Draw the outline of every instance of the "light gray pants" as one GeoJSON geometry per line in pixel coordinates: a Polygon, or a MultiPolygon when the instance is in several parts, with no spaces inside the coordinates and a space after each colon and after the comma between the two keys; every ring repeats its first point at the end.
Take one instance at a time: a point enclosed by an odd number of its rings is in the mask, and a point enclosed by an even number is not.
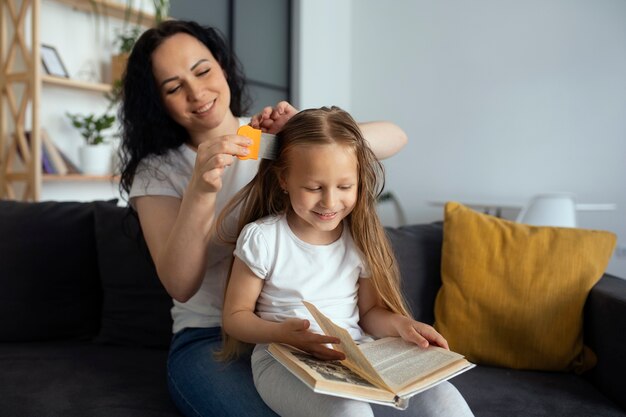
{"type": "Polygon", "coordinates": [[[430,389],[411,398],[407,409],[402,411],[391,407],[374,405],[364,402],[315,393],[277,361],[266,351],[267,345],[257,345],[252,355],[251,363],[255,386],[265,403],[282,417],[352,416],[357,417],[389,416],[416,417],[469,417],[474,416],[464,399],[455,387],[448,382],[444,382],[430,389]]]}

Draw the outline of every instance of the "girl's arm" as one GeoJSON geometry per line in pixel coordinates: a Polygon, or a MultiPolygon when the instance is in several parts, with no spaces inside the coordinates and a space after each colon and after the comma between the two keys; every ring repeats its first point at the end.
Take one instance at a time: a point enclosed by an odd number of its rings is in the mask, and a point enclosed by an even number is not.
{"type": "Polygon", "coordinates": [[[207,246],[215,215],[215,206],[216,196],[222,186],[222,174],[225,168],[233,162],[234,155],[247,155],[246,145],[250,143],[248,138],[235,135],[227,135],[199,144],[193,173],[182,199],[165,196],[144,196],[135,198],[135,203],[144,236],[159,277],[171,297],[181,302],[185,302],[195,294],[200,286],[206,269],[207,246]]]}
{"type": "MultiPolygon", "coordinates": [[[[377,121],[375,122],[362,122],[358,124],[365,139],[378,159],[384,159],[394,155],[402,149],[408,141],[407,136],[401,128],[393,123],[384,121],[377,121]]],[[[278,132],[290,118],[298,112],[291,104],[285,101],[281,101],[275,107],[267,106],[260,112],[252,117],[250,123],[252,127],[263,130],[265,132],[274,134],[278,132]]]]}
{"type": "Polygon", "coordinates": [[[224,331],[231,336],[240,341],[250,343],[285,343],[310,353],[321,359],[335,360],[345,358],[342,353],[329,348],[324,345],[330,343],[338,344],[339,340],[333,337],[313,333],[308,330],[310,323],[306,320],[294,318],[278,323],[262,319],[255,314],[255,306],[264,284],[263,280],[257,277],[243,261],[235,257],[224,301],[222,322],[224,331]]]}
{"type": "Polygon", "coordinates": [[[398,336],[409,342],[414,343],[423,348],[428,347],[429,344],[433,344],[449,350],[447,341],[433,327],[404,316],[399,314],[394,313],[385,308],[370,279],[362,279],[359,280],[358,304],[360,319],[359,324],[365,332],[377,338],[392,336],[398,336]]]}

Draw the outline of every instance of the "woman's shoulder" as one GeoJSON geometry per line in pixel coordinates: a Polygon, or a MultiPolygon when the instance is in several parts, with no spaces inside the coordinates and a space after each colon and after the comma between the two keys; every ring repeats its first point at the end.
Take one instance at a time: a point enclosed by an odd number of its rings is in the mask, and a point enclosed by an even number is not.
{"type": "Polygon", "coordinates": [[[186,164],[195,160],[195,152],[190,147],[185,144],[183,144],[176,148],[169,149],[161,154],[152,154],[145,157],[140,161],[140,166],[153,167],[170,167],[178,165],[182,163],[186,164]]]}

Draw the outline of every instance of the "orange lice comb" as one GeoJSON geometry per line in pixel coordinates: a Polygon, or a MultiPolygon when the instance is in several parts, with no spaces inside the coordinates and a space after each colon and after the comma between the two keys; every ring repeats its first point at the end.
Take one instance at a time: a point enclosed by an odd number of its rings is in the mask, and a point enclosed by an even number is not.
{"type": "Polygon", "coordinates": [[[276,159],[278,152],[278,144],[275,135],[264,133],[259,129],[255,129],[248,125],[243,125],[237,131],[237,135],[244,136],[252,140],[252,144],[248,148],[250,152],[247,156],[238,156],[239,159],[243,160],[252,159],[257,160],[258,158],[269,159],[276,159]]]}

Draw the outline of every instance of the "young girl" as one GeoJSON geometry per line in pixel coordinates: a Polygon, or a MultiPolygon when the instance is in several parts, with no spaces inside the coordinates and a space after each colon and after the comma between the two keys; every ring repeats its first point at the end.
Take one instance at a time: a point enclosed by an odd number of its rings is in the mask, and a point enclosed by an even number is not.
{"type": "MultiPolygon", "coordinates": [[[[263,160],[253,180],[237,194],[224,213],[240,207],[241,212],[235,256],[223,308],[223,329],[230,338],[221,353],[226,357],[237,356],[237,341],[257,344],[252,355],[252,366],[255,385],[264,401],[281,416],[374,415],[368,403],[317,394],[307,387],[267,353],[266,344],[273,342],[287,343],[323,359],[343,359],[343,354],[327,347],[327,343],[339,343],[334,338],[323,335],[302,304],[302,300],[310,301],[335,322],[348,330],[357,343],[373,337],[397,336],[424,347],[432,343],[447,349],[447,341],[430,326],[411,320],[399,291],[399,275],[397,265],[375,210],[376,198],[384,181],[382,167],[368,146],[354,120],[338,107],[302,111],[291,118],[277,135],[281,150],[276,161],[263,160]]],[[[452,385],[445,383],[411,399],[410,411],[402,415],[472,415],[464,400],[452,385]]]]}

